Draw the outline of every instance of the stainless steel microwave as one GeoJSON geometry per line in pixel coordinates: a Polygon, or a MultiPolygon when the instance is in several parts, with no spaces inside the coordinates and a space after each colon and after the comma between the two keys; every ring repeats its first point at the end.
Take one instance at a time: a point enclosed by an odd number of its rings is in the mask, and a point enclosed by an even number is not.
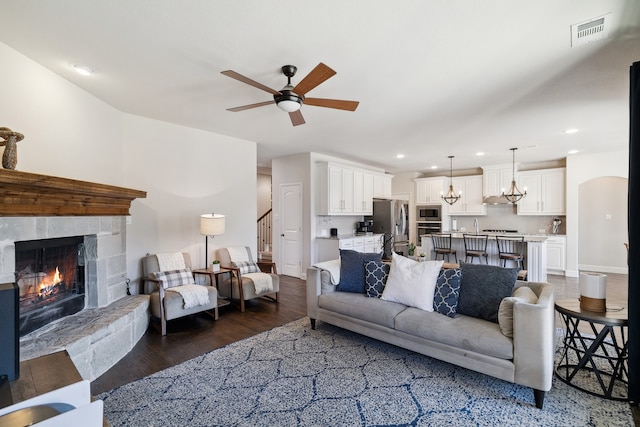
{"type": "Polygon", "coordinates": [[[417,210],[416,221],[441,221],[441,206],[435,205],[430,205],[428,206],[417,206],[417,210]]]}

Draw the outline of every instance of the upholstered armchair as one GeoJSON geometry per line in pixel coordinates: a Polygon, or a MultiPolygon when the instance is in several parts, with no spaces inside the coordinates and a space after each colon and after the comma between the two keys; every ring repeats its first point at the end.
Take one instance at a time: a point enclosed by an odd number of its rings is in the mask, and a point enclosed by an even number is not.
{"type": "Polygon", "coordinates": [[[195,284],[190,257],[188,253],[164,253],[145,256],[142,260],[143,281],[143,292],[150,295],[150,310],[152,316],[160,319],[162,336],[166,335],[166,325],[167,321],[193,314],[213,310],[213,318],[218,320],[218,308],[217,304],[218,292],[215,286],[199,285],[195,284]]]}
{"type": "Polygon", "coordinates": [[[230,277],[225,277],[221,282],[219,286],[219,291],[222,297],[233,299],[237,298],[240,303],[240,308],[243,313],[245,309],[245,301],[260,297],[265,297],[278,303],[279,291],[279,279],[275,263],[271,262],[259,262],[254,261],[249,247],[230,247],[217,250],[217,257],[220,261],[222,267],[231,270],[230,277]]]}

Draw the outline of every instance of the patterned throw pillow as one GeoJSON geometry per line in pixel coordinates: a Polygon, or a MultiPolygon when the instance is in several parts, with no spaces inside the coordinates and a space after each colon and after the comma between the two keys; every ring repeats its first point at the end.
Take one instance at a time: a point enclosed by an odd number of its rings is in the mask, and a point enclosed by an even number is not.
{"type": "Polygon", "coordinates": [[[243,261],[239,262],[234,262],[231,264],[235,267],[240,269],[240,274],[243,274],[260,272],[260,270],[258,266],[255,262],[249,261],[243,261]]]}
{"type": "Polygon", "coordinates": [[[368,297],[381,298],[390,270],[390,265],[377,260],[375,261],[365,261],[364,265],[365,267],[365,281],[366,285],[365,289],[368,297]]]}
{"type": "Polygon", "coordinates": [[[161,281],[164,289],[170,288],[175,286],[179,286],[187,284],[195,284],[195,283],[191,269],[179,269],[181,270],[176,270],[160,272],[156,272],[152,274],[154,278],[161,281]]]}
{"type": "Polygon", "coordinates": [[[434,310],[449,317],[455,317],[458,302],[461,280],[462,276],[461,269],[457,268],[452,268],[446,269],[442,268],[438,277],[434,297],[434,310]]]}

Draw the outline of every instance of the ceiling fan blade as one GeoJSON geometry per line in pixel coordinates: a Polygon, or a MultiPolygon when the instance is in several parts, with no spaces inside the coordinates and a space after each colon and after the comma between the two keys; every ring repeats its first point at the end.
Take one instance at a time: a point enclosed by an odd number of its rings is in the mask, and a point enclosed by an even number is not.
{"type": "Polygon", "coordinates": [[[232,78],[249,85],[265,91],[274,95],[280,95],[280,92],[270,88],[266,86],[240,74],[231,70],[227,70],[220,73],[224,75],[232,78]]]}
{"type": "Polygon", "coordinates": [[[297,84],[293,90],[296,94],[300,95],[304,95],[308,92],[322,83],[337,73],[334,70],[322,63],[319,63],[312,71],[297,84]]]}
{"type": "Polygon", "coordinates": [[[272,104],[276,102],[273,100],[270,101],[268,101],[241,106],[227,109],[229,111],[236,112],[243,111],[249,109],[255,108],[272,104]]]}
{"type": "Polygon", "coordinates": [[[291,112],[289,114],[293,126],[297,126],[300,125],[305,124],[305,121],[300,110],[295,110],[297,111],[291,112]]]}
{"type": "Polygon", "coordinates": [[[305,98],[304,103],[306,105],[338,109],[350,111],[355,111],[359,104],[359,101],[353,101],[341,100],[318,98],[305,98]]]}

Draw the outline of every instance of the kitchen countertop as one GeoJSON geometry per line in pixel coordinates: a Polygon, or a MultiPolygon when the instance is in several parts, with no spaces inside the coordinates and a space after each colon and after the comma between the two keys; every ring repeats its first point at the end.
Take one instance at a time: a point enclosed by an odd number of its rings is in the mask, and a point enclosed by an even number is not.
{"type": "Polygon", "coordinates": [[[359,233],[361,234],[355,233],[357,234],[340,234],[336,236],[326,236],[318,235],[315,237],[319,239],[336,240],[364,237],[371,237],[380,236],[383,234],[379,233],[359,233]]]}
{"type": "MultiPolygon", "coordinates": [[[[482,233],[478,233],[478,235],[485,235],[489,236],[489,240],[495,240],[496,236],[513,237],[517,237],[524,236],[524,240],[533,242],[536,241],[547,241],[548,237],[557,236],[561,235],[543,234],[531,234],[509,233],[503,233],[487,232],[482,233]]],[[[464,232],[451,232],[451,238],[462,239],[464,234],[474,234],[476,233],[464,232]]]]}

